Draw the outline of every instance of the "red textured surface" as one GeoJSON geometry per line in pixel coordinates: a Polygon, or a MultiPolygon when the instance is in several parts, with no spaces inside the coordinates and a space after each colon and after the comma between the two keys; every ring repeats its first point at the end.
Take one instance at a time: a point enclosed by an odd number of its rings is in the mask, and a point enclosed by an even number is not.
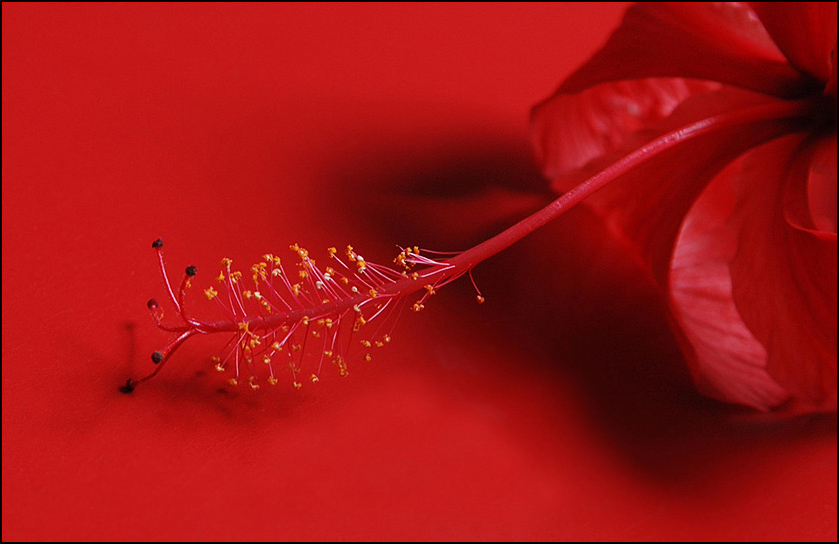
{"type": "Polygon", "coordinates": [[[226,389],[207,361],[221,342],[201,339],[185,346],[158,377],[128,396],[116,391],[121,381],[149,371],[148,354],[168,341],[145,315],[145,300],[163,295],[149,242],[162,235],[173,270],[196,263],[199,286],[210,281],[222,255],[242,265],[298,241],[317,255],[327,246],[353,243],[369,260],[387,260],[397,242],[460,250],[532,209],[541,200],[514,189],[536,185],[525,129],[528,109],[601,44],[620,17],[621,5],[316,6],[312,5],[39,5],[3,3],[3,540],[320,539],[631,539],[836,540],[836,417],[765,422],[698,397],[686,378],[683,363],[651,287],[607,239],[591,213],[579,209],[475,271],[488,303],[478,307],[467,280],[445,289],[422,313],[402,316],[392,343],[369,363],[351,361],[349,378],[328,377],[297,392],[286,382],[257,394],[226,389]]]}

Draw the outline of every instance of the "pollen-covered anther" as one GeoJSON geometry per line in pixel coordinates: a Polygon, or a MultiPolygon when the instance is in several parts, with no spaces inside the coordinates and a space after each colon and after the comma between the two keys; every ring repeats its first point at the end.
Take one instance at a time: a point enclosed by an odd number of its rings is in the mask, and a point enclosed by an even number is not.
{"type": "Polygon", "coordinates": [[[282,349],[282,345],[277,341],[276,341],[272,343],[270,347],[274,350],[277,351],[281,351],[282,349]]]}
{"type": "Polygon", "coordinates": [[[429,284],[428,284],[424,286],[424,289],[427,291],[428,295],[432,295],[436,294],[436,292],[433,286],[429,284]]]}
{"type": "Polygon", "coordinates": [[[389,334],[385,334],[383,337],[383,341],[386,343],[389,343],[392,339],[389,334]]]}
{"type": "Polygon", "coordinates": [[[371,298],[375,298],[378,296],[378,292],[374,289],[371,288],[368,293],[371,298]]]}
{"type": "Polygon", "coordinates": [[[233,261],[229,258],[222,258],[221,261],[221,265],[223,268],[227,268],[231,266],[233,261]]]}
{"type": "Polygon", "coordinates": [[[369,340],[362,340],[361,343],[364,347],[371,347],[372,344],[371,343],[369,340]]]}
{"type": "Polygon", "coordinates": [[[310,377],[310,379],[313,383],[317,383],[319,380],[319,378],[314,374],[313,373],[310,377]]]}
{"type": "Polygon", "coordinates": [[[231,378],[229,379],[228,380],[228,384],[235,387],[238,386],[238,380],[235,378],[231,378]]]}
{"type": "Polygon", "coordinates": [[[291,288],[292,294],[296,297],[300,295],[301,290],[301,286],[298,282],[297,284],[293,284],[291,288]]]}
{"type": "Polygon", "coordinates": [[[353,331],[356,332],[365,324],[366,324],[366,320],[362,317],[364,316],[359,315],[355,321],[353,325],[353,331]]]}
{"type": "Polygon", "coordinates": [[[204,293],[208,300],[211,300],[218,295],[218,292],[212,287],[207,288],[209,289],[204,290],[204,293]]]}
{"type": "Polygon", "coordinates": [[[224,366],[219,362],[214,365],[215,370],[219,372],[224,372],[225,370],[224,366]]]}
{"type": "Polygon", "coordinates": [[[364,359],[366,362],[370,362],[372,359],[372,358],[371,354],[368,353],[364,355],[364,359]]]}
{"type": "Polygon", "coordinates": [[[295,380],[293,383],[293,385],[295,389],[299,389],[302,387],[302,383],[295,380]]]}
{"type": "Polygon", "coordinates": [[[412,306],[412,310],[416,312],[418,312],[424,309],[424,305],[418,302],[417,302],[412,306]]]}
{"type": "Polygon", "coordinates": [[[375,347],[382,347],[384,346],[384,342],[378,340],[374,342],[375,347]]]}
{"type": "Polygon", "coordinates": [[[323,353],[325,357],[330,358],[328,357],[332,357],[333,352],[330,350],[325,350],[323,353]]]}
{"type": "Polygon", "coordinates": [[[479,304],[483,304],[484,303],[486,299],[482,296],[481,295],[477,295],[476,299],[479,304]]]}
{"type": "Polygon", "coordinates": [[[267,379],[268,384],[272,386],[274,386],[278,383],[278,379],[277,378],[273,376],[269,376],[267,379]]]}
{"type": "Polygon", "coordinates": [[[268,365],[272,364],[271,363],[271,359],[269,356],[265,355],[263,357],[263,362],[268,365]]]}
{"type": "Polygon", "coordinates": [[[414,272],[410,274],[411,279],[413,280],[417,280],[419,276],[420,275],[416,272],[414,272]]]}
{"type": "Polygon", "coordinates": [[[308,251],[297,244],[295,243],[296,244],[292,244],[288,247],[293,251],[295,252],[302,258],[300,259],[307,257],[308,255],[308,251]]]}
{"type": "Polygon", "coordinates": [[[252,376],[248,378],[248,382],[250,386],[253,390],[258,390],[260,386],[259,385],[255,380],[255,377],[252,376]]]}

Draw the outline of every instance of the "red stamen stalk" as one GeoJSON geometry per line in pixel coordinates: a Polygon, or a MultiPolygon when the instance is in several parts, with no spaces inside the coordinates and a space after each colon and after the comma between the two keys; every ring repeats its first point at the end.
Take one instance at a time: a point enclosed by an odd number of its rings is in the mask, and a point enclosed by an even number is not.
{"type": "MultiPolygon", "coordinates": [[[[152,355],[158,368],[140,380],[128,380],[121,390],[129,392],[137,385],[155,376],[177,348],[193,335],[226,332],[236,334],[231,350],[215,367],[223,371],[229,358],[234,356],[235,376],[230,382],[238,383],[240,361],[246,365],[251,387],[257,389],[254,361],[263,360],[269,367],[269,383],[276,384],[272,358],[278,351],[287,350],[295,388],[300,386],[298,375],[302,368],[303,354],[309,335],[323,337],[318,372],[325,360],[332,360],[341,375],[347,375],[346,360],[338,337],[342,322],[352,317],[351,335],[363,325],[383,314],[386,323],[396,308],[402,308],[405,296],[424,289],[423,296],[411,307],[416,311],[422,310],[424,301],[440,287],[468,272],[476,265],[503,250],[560,215],[590,195],[639,165],[685,141],[723,128],[756,123],[777,122],[779,135],[794,129],[796,120],[806,116],[811,106],[807,101],[782,102],[731,112],[701,120],[659,137],[621,159],[555,200],[544,208],[473,248],[445,259],[426,257],[417,247],[404,249],[394,261],[405,270],[401,271],[367,262],[349,246],[346,251],[346,263],[336,256],[335,248],[329,248],[330,262],[336,261],[340,269],[329,267],[322,272],[308,256],[308,252],[295,244],[289,247],[300,257],[298,283],[289,278],[278,257],[264,255],[265,262],[252,266],[254,291],[242,288],[242,273],[231,271],[229,258],[222,261],[223,271],[218,279],[227,294],[226,306],[212,287],[203,292],[209,298],[215,298],[229,318],[219,321],[202,321],[189,317],[184,309],[186,292],[196,271],[195,266],[188,266],[176,298],[166,273],[160,238],[154,242],[162,277],[171,301],[184,325],[166,326],[161,323],[162,314],[155,300],[149,301],[149,308],[160,329],[182,333],[163,350],[152,355]],[[293,341],[300,324],[304,325],[302,348],[293,341]],[[290,352],[301,350],[300,363],[295,364],[290,352]],[[368,318],[363,316],[364,308],[371,305],[375,308],[368,318]],[[276,277],[280,283],[276,288],[273,282],[276,277]]],[[[380,346],[391,340],[388,333],[379,339],[361,341],[365,347],[380,346]]],[[[478,289],[477,301],[484,302],[478,289]]],[[[318,381],[317,374],[312,374],[311,381],[318,381]]]]}

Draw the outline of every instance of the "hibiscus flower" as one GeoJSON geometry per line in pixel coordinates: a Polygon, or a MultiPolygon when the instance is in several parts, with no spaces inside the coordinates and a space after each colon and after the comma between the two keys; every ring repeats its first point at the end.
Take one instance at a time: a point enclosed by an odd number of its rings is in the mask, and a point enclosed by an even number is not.
{"type": "Polygon", "coordinates": [[[672,320],[696,384],[704,393],[724,401],[789,412],[836,410],[836,3],[770,3],[752,6],[736,3],[640,3],[630,8],[620,26],[600,51],[561,84],[555,94],[534,108],[532,122],[535,144],[553,190],[564,193],[620,159],[637,162],[586,201],[600,211],[614,232],[629,244],[666,294],[672,314],[672,320]],[[646,147],[660,143],[662,135],[678,134],[682,127],[698,127],[711,120],[718,125],[645,160],[646,147]]]}

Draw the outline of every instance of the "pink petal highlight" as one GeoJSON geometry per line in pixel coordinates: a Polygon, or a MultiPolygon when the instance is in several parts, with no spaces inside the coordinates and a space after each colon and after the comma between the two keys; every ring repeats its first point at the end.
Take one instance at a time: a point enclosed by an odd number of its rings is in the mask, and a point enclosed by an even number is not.
{"type": "Polygon", "coordinates": [[[733,210],[734,196],[731,180],[739,167],[734,163],[712,181],[694,204],[684,221],[674,249],[669,285],[671,310],[687,341],[683,348],[693,379],[702,393],[722,401],[744,404],[765,411],[786,401],[790,394],[767,373],[767,351],[745,325],[734,303],[729,265],[737,251],[736,232],[726,222],[733,210]]]}

